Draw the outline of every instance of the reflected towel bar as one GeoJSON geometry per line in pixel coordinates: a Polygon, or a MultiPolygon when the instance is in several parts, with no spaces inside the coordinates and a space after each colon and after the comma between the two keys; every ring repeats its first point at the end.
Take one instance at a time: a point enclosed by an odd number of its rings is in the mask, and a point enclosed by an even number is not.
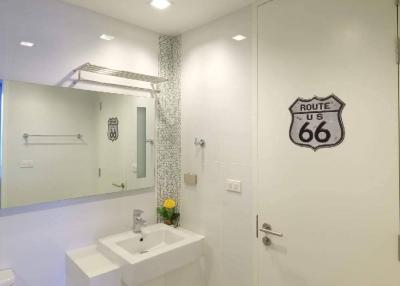
{"type": "Polygon", "coordinates": [[[82,134],[68,135],[52,135],[36,134],[31,134],[25,133],[24,132],[23,137],[26,141],[30,137],[74,137],[78,139],[82,139],[83,135],[82,134]]]}

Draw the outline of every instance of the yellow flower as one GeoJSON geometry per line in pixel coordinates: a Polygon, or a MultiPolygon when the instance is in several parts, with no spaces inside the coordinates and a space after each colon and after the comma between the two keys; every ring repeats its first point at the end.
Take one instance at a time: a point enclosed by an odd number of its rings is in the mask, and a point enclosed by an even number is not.
{"type": "Polygon", "coordinates": [[[163,206],[168,209],[172,209],[175,208],[176,204],[176,202],[172,199],[166,199],[164,202],[163,206]]]}

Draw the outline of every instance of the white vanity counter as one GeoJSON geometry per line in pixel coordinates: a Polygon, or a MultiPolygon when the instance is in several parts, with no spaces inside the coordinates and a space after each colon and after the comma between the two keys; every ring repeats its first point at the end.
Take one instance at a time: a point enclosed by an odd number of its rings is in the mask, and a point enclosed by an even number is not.
{"type": "Polygon", "coordinates": [[[131,286],[141,286],[151,281],[155,281],[167,274],[194,263],[202,257],[204,236],[180,228],[176,229],[162,224],[157,224],[143,228],[142,233],[134,233],[130,231],[114,235],[104,238],[98,240],[98,244],[84,248],[67,252],[67,286],[118,286],[122,285],[131,286]]]}

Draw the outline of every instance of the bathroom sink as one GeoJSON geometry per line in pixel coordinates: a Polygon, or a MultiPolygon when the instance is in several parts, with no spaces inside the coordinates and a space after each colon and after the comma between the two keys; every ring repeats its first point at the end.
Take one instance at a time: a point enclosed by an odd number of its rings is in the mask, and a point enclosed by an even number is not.
{"type": "Polygon", "coordinates": [[[99,240],[99,250],[121,266],[122,280],[128,286],[136,286],[152,280],[169,272],[179,268],[196,260],[202,255],[202,242],[205,237],[180,228],[176,229],[163,224],[157,224],[142,228],[142,234],[138,234],[131,231],[107,237],[99,240]]]}

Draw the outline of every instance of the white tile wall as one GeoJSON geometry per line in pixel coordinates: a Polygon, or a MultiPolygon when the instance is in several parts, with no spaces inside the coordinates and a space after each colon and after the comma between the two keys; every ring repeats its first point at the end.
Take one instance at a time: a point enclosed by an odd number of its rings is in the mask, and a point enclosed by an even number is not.
{"type": "MultiPolygon", "coordinates": [[[[1,0],[0,5],[0,78],[40,83],[53,85],[58,83],[69,74],[72,69],[86,62],[155,75],[158,75],[158,35],[154,33],[72,6],[64,4],[60,1],[46,0],[1,0]],[[104,33],[114,35],[117,39],[109,42],[100,40],[98,36],[104,33]],[[22,40],[35,42],[35,47],[30,49],[18,46],[22,40]]],[[[156,196],[154,192],[138,192],[123,196],[111,195],[98,198],[77,200],[9,210],[0,210],[0,268],[13,268],[17,274],[17,286],[64,286],[65,251],[89,245],[98,237],[126,230],[131,226],[133,208],[144,208],[147,220],[151,223],[155,221],[156,196]]]]}
{"type": "Polygon", "coordinates": [[[209,286],[247,286],[252,284],[252,237],[253,233],[251,169],[252,88],[251,75],[252,69],[251,8],[247,8],[183,35],[182,84],[182,103],[183,173],[189,172],[198,174],[199,181],[197,187],[183,185],[182,198],[182,223],[184,227],[206,235],[206,248],[205,273],[209,286]],[[224,187],[225,179],[242,180],[242,193],[227,192],[224,187]],[[206,147],[202,149],[193,145],[194,137],[206,139],[206,147]],[[239,33],[248,37],[246,41],[238,42],[231,39],[239,33]]]}
{"type": "MultiPolygon", "coordinates": [[[[183,38],[183,73],[182,78],[183,106],[183,172],[196,172],[199,176],[198,187],[183,187],[183,226],[207,236],[205,274],[209,286],[219,285],[246,286],[251,284],[251,246],[252,224],[251,209],[252,187],[250,183],[251,151],[251,10],[248,8],[198,29],[185,34],[183,38]],[[242,181],[243,192],[239,194],[224,191],[224,181],[228,178],[242,181]],[[194,147],[193,142],[195,136],[204,138],[208,143],[204,151],[194,147]],[[236,42],[230,38],[238,33],[248,35],[248,41],[236,42]]],[[[94,63],[151,74],[158,74],[158,35],[91,12],[49,0],[3,0],[0,4],[0,78],[51,84],[59,83],[75,67],[87,61],[94,63]],[[17,45],[22,40],[31,40],[37,44],[33,49],[22,48],[17,45]],[[97,36],[104,33],[116,35],[116,40],[110,42],[100,41],[97,36]]],[[[13,267],[17,273],[19,286],[64,286],[64,252],[68,250],[88,245],[99,237],[129,228],[131,223],[131,210],[136,207],[144,208],[149,222],[156,220],[153,211],[156,201],[154,193],[139,193],[122,197],[110,196],[0,211],[0,268],[13,267]]]]}

